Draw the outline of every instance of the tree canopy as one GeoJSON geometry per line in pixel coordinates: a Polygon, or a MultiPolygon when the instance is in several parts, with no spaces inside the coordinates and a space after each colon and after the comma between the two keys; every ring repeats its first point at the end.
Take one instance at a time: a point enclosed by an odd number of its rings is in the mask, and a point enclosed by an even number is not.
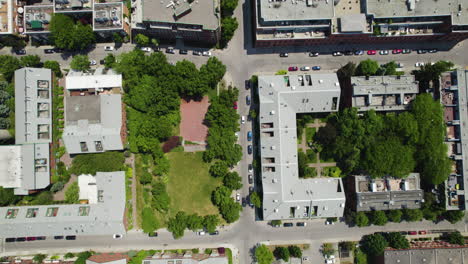
{"type": "Polygon", "coordinates": [[[78,182],[74,182],[66,189],[65,194],[65,201],[68,203],[77,203],[79,200],[79,189],[78,182]]]}
{"type": "Polygon", "coordinates": [[[375,256],[379,256],[383,254],[385,249],[388,245],[389,244],[385,238],[380,234],[371,234],[373,235],[368,235],[364,236],[361,242],[362,246],[362,250],[368,254],[368,255],[375,256]]]}
{"type": "Polygon", "coordinates": [[[408,249],[410,246],[408,239],[400,233],[398,232],[392,232],[387,234],[386,238],[389,243],[389,246],[395,249],[408,249]]]}
{"type": "Polygon", "coordinates": [[[123,153],[119,152],[105,152],[101,153],[97,153],[83,154],[77,155],[73,160],[70,172],[77,175],[86,174],[90,174],[94,175],[98,172],[109,172],[122,170],[125,159],[123,153]]]}
{"type": "Polygon", "coordinates": [[[79,71],[88,71],[90,68],[90,61],[88,56],[86,55],[75,55],[72,60],[70,65],[71,69],[79,71]]]}
{"type": "Polygon", "coordinates": [[[90,45],[95,42],[95,36],[92,27],[89,25],[85,25],[80,22],[74,22],[72,18],[66,15],[62,14],[54,14],[51,19],[49,29],[51,33],[51,38],[55,46],[59,48],[70,50],[84,50],[90,45]]]}
{"type": "Polygon", "coordinates": [[[274,259],[274,255],[273,254],[264,244],[257,246],[255,249],[255,257],[258,264],[270,264],[272,263],[274,259]]]}
{"type": "Polygon", "coordinates": [[[371,59],[367,59],[365,60],[360,62],[357,67],[356,70],[356,75],[361,76],[371,76],[376,74],[379,69],[379,66],[377,61],[371,59]]]}

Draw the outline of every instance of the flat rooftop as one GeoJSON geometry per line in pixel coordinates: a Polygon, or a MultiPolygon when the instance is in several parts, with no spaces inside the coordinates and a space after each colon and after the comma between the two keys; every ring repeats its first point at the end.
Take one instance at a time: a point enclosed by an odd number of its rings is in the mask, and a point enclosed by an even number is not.
{"type": "Polygon", "coordinates": [[[122,75],[117,73],[110,69],[106,69],[103,67],[99,67],[95,69],[85,72],[71,70],[67,75],[65,79],[65,88],[69,90],[74,90],[110,88],[122,88],[122,75]]]}
{"type": "Polygon", "coordinates": [[[8,34],[13,33],[13,0],[7,0],[5,1],[1,1],[0,4],[0,34],[5,33],[3,34],[8,34]]]}
{"type": "Polygon", "coordinates": [[[87,120],[91,123],[99,123],[101,120],[101,111],[100,96],[96,95],[91,95],[87,96],[70,96],[66,97],[66,111],[65,115],[66,119],[66,123],[75,123],[80,120],[87,120]]]}
{"type": "Polygon", "coordinates": [[[409,17],[445,16],[451,16],[453,25],[468,25],[468,0],[438,0],[440,1],[422,0],[419,1],[415,0],[366,0],[367,13],[368,15],[373,14],[375,18],[409,17]]]}
{"type": "Polygon", "coordinates": [[[24,6],[24,25],[26,33],[43,32],[49,32],[49,25],[52,15],[54,11],[53,9],[53,5],[43,6],[36,5],[34,6],[24,6]]]}
{"type": "Polygon", "coordinates": [[[123,28],[123,2],[119,3],[96,3],[94,6],[94,21],[93,26],[95,30],[115,29],[119,29],[123,28]]]}
{"type": "Polygon", "coordinates": [[[192,25],[201,25],[203,29],[214,30],[218,28],[219,26],[220,15],[216,13],[216,8],[220,8],[218,5],[219,1],[211,0],[195,0],[190,4],[184,1],[163,0],[159,1],[151,0],[142,0],[142,21],[159,22],[172,24],[174,23],[192,25]]]}
{"type": "Polygon", "coordinates": [[[88,12],[92,11],[93,5],[93,1],[95,0],[54,0],[55,11],[58,12],[88,12]]]}
{"type": "Polygon", "coordinates": [[[415,75],[404,75],[400,76],[359,76],[351,77],[351,81],[353,88],[353,95],[367,95],[371,94],[376,95],[401,94],[405,94],[409,93],[413,94],[417,94],[419,91],[418,83],[415,79],[415,75]]]}
{"type": "Polygon", "coordinates": [[[334,1],[325,0],[321,1],[315,0],[303,0],[305,1],[289,0],[282,1],[280,0],[258,0],[260,3],[260,20],[267,21],[283,21],[306,20],[315,20],[326,19],[331,20],[334,16],[334,1]]]}

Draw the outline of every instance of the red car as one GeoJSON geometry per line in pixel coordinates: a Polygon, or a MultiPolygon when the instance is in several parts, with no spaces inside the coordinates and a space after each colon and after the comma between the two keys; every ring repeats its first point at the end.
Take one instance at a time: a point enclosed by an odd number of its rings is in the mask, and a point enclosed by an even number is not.
{"type": "Polygon", "coordinates": [[[238,103],[239,102],[235,101],[234,102],[233,108],[236,110],[238,109],[238,103]]]}
{"type": "Polygon", "coordinates": [[[422,235],[426,235],[427,233],[427,231],[422,230],[418,232],[420,233],[418,234],[422,235]]]}
{"type": "Polygon", "coordinates": [[[411,235],[417,235],[417,232],[415,231],[409,231],[408,234],[411,235]]]}
{"type": "Polygon", "coordinates": [[[298,71],[298,67],[294,66],[292,66],[288,68],[288,71],[298,71]]]}
{"type": "Polygon", "coordinates": [[[376,50],[368,50],[367,53],[369,55],[375,55],[376,54],[376,50]]]}
{"type": "Polygon", "coordinates": [[[392,52],[392,54],[400,54],[404,51],[401,49],[394,49],[392,52]]]}

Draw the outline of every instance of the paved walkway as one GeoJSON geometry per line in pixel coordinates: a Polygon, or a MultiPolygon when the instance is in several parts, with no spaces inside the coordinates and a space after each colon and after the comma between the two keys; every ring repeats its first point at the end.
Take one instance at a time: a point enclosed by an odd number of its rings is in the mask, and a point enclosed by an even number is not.
{"type": "Polygon", "coordinates": [[[65,192],[69,186],[70,185],[76,181],[77,181],[77,176],[73,174],[72,174],[69,181],[66,183],[65,183],[64,187],[61,191],[57,192],[53,195],[53,200],[56,201],[61,201],[65,200],[65,192]]]}
{"type": "Polygon", "coordinates": [[[137,192],[136,188],[137,182],[136,183],[135,164],[135,156],[132,152],[131,157],[132,177],[132,183],[131,187],[132,195],[132,217],[133,229],[138,229],[137,214],[137,192]]]}

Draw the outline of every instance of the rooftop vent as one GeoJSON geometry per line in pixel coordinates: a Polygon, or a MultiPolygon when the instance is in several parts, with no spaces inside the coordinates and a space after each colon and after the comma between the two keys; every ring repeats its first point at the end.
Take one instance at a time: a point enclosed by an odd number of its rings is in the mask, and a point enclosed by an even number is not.
{"type": "Polygon", "coordinates": [[[323,80],[319,80],[319,83],[323,83],[323,80]]]}

